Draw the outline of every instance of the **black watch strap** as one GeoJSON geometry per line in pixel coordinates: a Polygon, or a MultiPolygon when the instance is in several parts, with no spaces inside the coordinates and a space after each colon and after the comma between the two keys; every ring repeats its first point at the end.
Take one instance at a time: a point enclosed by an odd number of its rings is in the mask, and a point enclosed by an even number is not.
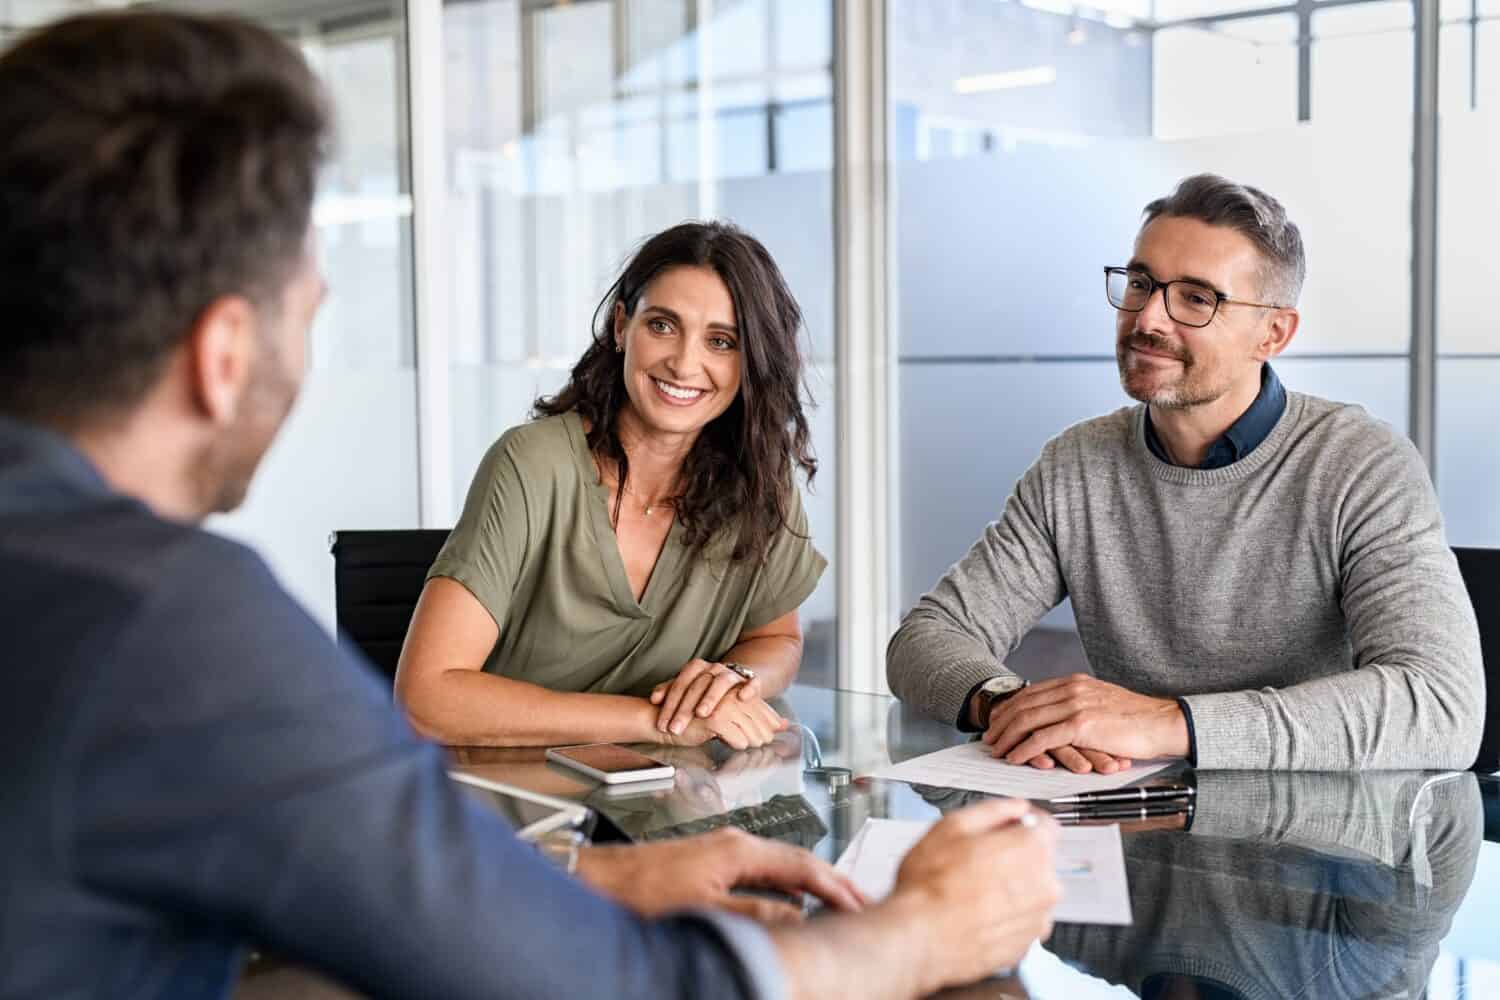
{"type": "Polygon", "coordinates": [[[961,732],[970,733],[982,731],[982,727],[977,727],[971,723],[970,709],[975,697],[988,679],[988,677],[973,686],[966,695],[962,701],[956,722],[957,729],[961,732]]]}
{"type": "Polygon", "coordinates": [[[979,716],[983,723],[978,726],[969,725],[965,731],[978,732],[987,728],[989,723],[989,717],[995,705],[1008,699],[1026,688],[1031,682],[1023,680],[1022,685],[1000,695],[988,694],[981,689],[990,681],[986,680],[978,685],[973,689],[965,703],[965,713],[976,694],[981,698],[979,716]]]}

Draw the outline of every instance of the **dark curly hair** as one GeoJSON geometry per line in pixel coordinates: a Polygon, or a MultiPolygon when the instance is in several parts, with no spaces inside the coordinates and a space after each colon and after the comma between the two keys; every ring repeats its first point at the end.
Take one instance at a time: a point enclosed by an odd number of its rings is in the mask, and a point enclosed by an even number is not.
{"type": "MultiPolygon", "coordinates": [[[[731,296],[743,354],[740,389],[728,409],[705,427],[683,463],[681,493],[673,498],[676,516],[685,528],[684,543],[698,550],[724,530],[737,531],[730,560],[763,559],[777,530],[795,530],[789,520],[790,491],[795,489],[794,466],[804,471],[810,484],[817,470],[803,404],[802,358],[797,345],[803,315],[775,262],[762,244],[730,223],[714,221],[681,223],[646,240],[605,295],[594,314],[593,342],[573,369],[568,384],[556,395],[535,400],[534,418],[576,411],[588,424],[588,444],[597,457],[616,463],[621,484],[628,482],[628,460],[618,436],[619,415],[628,398],[620,356],[613,350],[612,319],[618,306],[632,316],[644,289],[663,271],[684,266],[711,268],[723,281],[731,296]]],[[[618,522],[621,499],[617,494],[613,519],[618,522]]]]}
{"type": "Polygon", "coordinates": [[[329,139],[330,115],[324,91],[298,53],[267,30],[233,18],[142,9],[75,16],[33,32],[0,56],[0,306],[6,324],[0,340],[0,412],[69,429],[125,413],[145,395],[203,310],[220,296],[245,295],[261,308],[271,308],[302,255],[317,176],[329,139]]]}

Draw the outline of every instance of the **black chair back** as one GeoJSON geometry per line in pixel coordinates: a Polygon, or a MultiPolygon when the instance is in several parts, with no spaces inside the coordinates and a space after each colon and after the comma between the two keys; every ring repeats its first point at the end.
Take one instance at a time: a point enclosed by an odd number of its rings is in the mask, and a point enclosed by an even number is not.
{"type": "Polygon", "coordinates": [[[351,641],[385,675],[393,679],[404,639],[427,573],[450,532],[439,528],[437,529],[334,531],[329,543],[335,562],[335,602],[340,641],[351,641]]]}
{"type": "Polygon", "coordinates": [[[1477,617],[1486,679],[1486,704],[1484,728],[1480,751],[1472,770],[1488,774],[1500,770],[1500,549],[1474,548],[1454,548],[1460,570],[1477,617]]]}
{"type": "Polygon", "coordinates": [[[1500,842],[1500,779],[1488,777],[1478,779],[1480,789],[1483,814],[1483,835],[1485,840],[1492,842],[1500,842]]]}

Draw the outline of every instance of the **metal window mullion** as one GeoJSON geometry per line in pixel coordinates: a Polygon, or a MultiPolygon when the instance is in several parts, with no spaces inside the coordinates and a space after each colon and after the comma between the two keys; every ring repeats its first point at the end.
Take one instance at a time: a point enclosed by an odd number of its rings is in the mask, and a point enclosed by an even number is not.
{"type": "Polygon", "coordinates": [[[834,188],[838,507],[837,548],[839,685],[856,690],[885,693],[884,646],[892,627],[892,467],[890,423],[891,397],[890,225],[887,82],[886,0],[834,0],[834,188]]]}
{"type": "Polygon", "coordinates": [[[522,263],[519,304],[523,358],[527,363],[540,360],[543,354],[540,314],[541,289],[539,269],[528,263],[540,260],[538,249],[538,199],[540,195],[539,164],[541,148],[538,126],[543,116],[542,60],[546,50],[540,37],[545,10],[534,11],[518,7],[518,22],[521,129],[517,141],[521,158],[522,188],[518,206],[519,226],[522,244],[518,258],[522,263]]]}
{"type": "Polygon", "coordinates": [[[717,55],[715,48],[715,0],[696,0],[695,19],[697,26],[697,82],[696,99],[697,124],[697,213],[699,218],[713,218],[719,215],[719,179],[717,115],[715,85],[717,55]]]}
{"type": "Polygon", "coordinates": [[[448,334],[449,290],[445,281],[446,232],[444,207],[446,195],[444,128],[442,0],[406,0],[409,99],[407,108],[410,142],[417,391],[419,519],[424,527],[447,527],[452,521],[452,430],[449,409],[450,348],[448,334]]]}
{"type": "Polygon", "coordinates": [[[1479,0],[1471,0],[1470,15],[1468,22],[1469,62],[1470,73],[1469,80],[1469,105],[1472,110],[1478,108],[1478,87],[1479,83],[1478,64],[1478,30],[1480,22],[1479,0]]]}
{"type": "Polygon", "coordinates": [[[1312,6],[1310,0],[1299,0],[1296,11],[1298,26],[1298,70],[1297,93],[1298,106],[1297,121],[1302,122],[1311,121],[1312,95],[1312,48],[1313,44],[1312,23],[1312,6]]]}
{"type": "MultiPolygon", "coordinates": [[[[411,105],[410,65],[406,56],[410,47],[410,31],[393,16],[385,22],[385,36],[394,47],[396,120],[396,149],[408,151],[408,157],[397,157],[398,191],[409,193],[412,189],[412,174],[410,117],[399,114],[399,109],[409,109],[411,105]]],[[[397,238],[400,288],[415,290],[416,270],[413,227],[411,223],[411,205],[408,199],[406,218],[409,224],[399,227],[397,238]]],[[[398,357],[401,368],[416,368],[416,304],[414,295],[403,303],[398,357]]],[[[320,31],[315,21],[308,20],[299,27],[303,51],[325,53],[333,38],[329,33],[320,31]]],[[[357,28],[352,33],[356,42],[367,40],[369,28],[357,28]]],[[[316,70],[321,75],[326,72],[326,65],[316,64],[316,70]]],[[[413,420],[418,417],[414,409],[413,420]]]]}
{"type": "Polygon", "coordinates": [[[1439,90],[1439,4],[1413,0],[1415,60],[1412,223],[1411,340],[1409,406],[1409,435],[1428,466],[1429,474],[1436,480],[1436,409],[1438,166],[1439,90]]]}

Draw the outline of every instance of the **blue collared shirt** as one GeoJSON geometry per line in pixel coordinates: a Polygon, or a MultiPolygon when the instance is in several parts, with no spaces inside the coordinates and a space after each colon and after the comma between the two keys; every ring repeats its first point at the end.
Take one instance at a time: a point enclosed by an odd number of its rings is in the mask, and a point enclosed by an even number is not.
{"type": "MultiPolygon", "coordinates": [[[[1246,457],[1267,438],[1285,410],[1287,401],[1285,389],[1268,362],[1262,366],[1260,391],[1248,409],[1210,447],[1203,460],[1196,468],[1206,470],[1222,468],[1246,457]]],[[[1145,417],[1144,431],[1147,445],[1154,456],[1164,463],[1173,464],[1154,429],[1148,407],[1145,417]]]]}
{"type": "Polygon", "coordinates": [[[727,914],[682,914],[646,922],[569,879],[451,783],[441,750],[416,738],[367,664],[329,640],[248,548],[194,527],[161,519],[136,500],[113,492],[84,456],[54,434],[0,417],[0,662],[7,690],[0,702],[0,756],[6,767],[0,824],[0,997],[216,998],[228,995],[247,941],[301,960],[370,995],[453,997],[770,997],[783,995],[780,963],[764,929],[727,914]]]}

